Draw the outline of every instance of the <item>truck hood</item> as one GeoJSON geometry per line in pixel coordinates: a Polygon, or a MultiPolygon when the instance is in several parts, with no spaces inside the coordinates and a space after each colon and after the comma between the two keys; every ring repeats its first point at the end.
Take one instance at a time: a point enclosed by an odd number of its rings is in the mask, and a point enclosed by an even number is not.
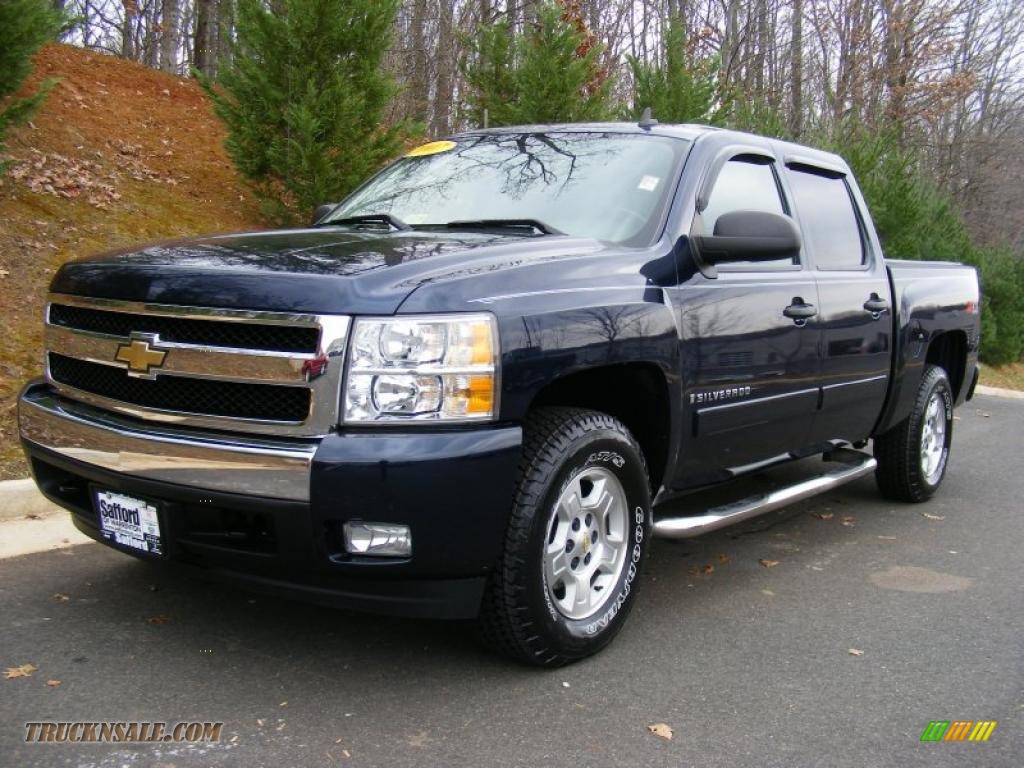
{"type": "Polygon", "coordinates": [[[565,236],[528,237],[487,233],[412,232],[374,233],[324,228],[213,236],[156,244],[71,262],[60,268],[50,287],[55,292],[103,298],[181,305],[313,313],[392,314],[409,294],[425,282],[456,280],[545,260],[573,258],[604,250],[599,241],[565,236]]]}

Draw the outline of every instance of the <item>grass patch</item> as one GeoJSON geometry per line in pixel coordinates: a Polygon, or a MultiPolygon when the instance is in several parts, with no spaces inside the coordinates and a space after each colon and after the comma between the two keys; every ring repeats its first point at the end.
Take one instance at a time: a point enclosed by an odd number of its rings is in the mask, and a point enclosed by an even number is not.
{"type": "Polygon", "coordinates": [[[48,45],[38,54],[32,82],[54,77],[60,81],[32,122],[13,131],[7,142],[16,174],[0,180],[0,299],[5,341],[0,347],[0,480],[27,476],[28,469],[21,452],[16,430],[16,396],[22,385],[42,371],[42,314],[48,285],[55,271],[66,261],[108,250],[155,241],[216,232],[258,229],[264,226],[252,197],[230,163],[223,148],[224,131],[196,82],[159,72],[138,64],[64,45],[48,45]]]}
{"type": "Polygon", "coordinates": [[[1019,362],[997,367],[982,365],[980,374],[979,383],[986,386],[1024,391],[1024,362],[1019,362]]]}

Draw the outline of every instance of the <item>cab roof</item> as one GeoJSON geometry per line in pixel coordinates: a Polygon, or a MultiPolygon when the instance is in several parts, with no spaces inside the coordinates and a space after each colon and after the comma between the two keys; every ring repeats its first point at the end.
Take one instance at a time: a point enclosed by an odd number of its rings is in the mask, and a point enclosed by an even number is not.
{"type": "Polygon", "coordinates": [[[645,128],[636,122],[587,122],[507,126],[466,130],[451,137],[460,138],[474,136],[531,133],[593,133],[638,134],[671,137],[695,142],[703,136],[711,134],[734,140],[739,144],[743,143],[771,147],[779,157],[791,157],[811,160],[828,167],[834,167],[848,173],[848,165],[839,155],[809,146],[755,134],[699,124],[681,124],[659,123],[645,128]]]}
{"type": "Polygon", "coordinates": [[[461,132],[453,138],[480,135],[493,135],[527,133],[610,133],[658,135],[690,140],[694,140],[703,134],[721,129],[695,124],[657,124],[647,128],[641,128],[637,122],[590,122],[581,123],[537,124],[474,129],[461,132]]]}

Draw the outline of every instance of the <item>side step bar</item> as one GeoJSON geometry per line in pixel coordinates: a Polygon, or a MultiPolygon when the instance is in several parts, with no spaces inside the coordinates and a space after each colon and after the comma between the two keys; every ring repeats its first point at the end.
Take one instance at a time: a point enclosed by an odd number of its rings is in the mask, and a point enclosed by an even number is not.
{"type": "Polygon", "coordinates": [[[840,448],[828,453],[826,460],[844,465],[796,484],[763,494],[753,496],[728,504],[712,508],[699,515],[656,519],[654,523],[654,535],[659,538],[691,538],[780,508],[825,492],[873,472],[878,464],[874,458],[855,450],[840,448]]]}

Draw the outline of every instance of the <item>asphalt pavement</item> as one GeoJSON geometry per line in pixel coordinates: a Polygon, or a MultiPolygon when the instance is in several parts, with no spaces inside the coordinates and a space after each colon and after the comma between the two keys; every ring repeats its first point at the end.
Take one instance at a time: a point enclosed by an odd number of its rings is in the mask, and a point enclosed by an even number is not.
{"type": "MultiPolygon", "coordinates": [[[[937,497],[925,505],[899,505],[880,499],[871,478],[743,525],[688,542],[654,542],[630,622],[612,646],[598,656],[562,670],[538,671],[505,661],[478,647],[467,624],[392,619],[321,609],[174,576],[96,544],[0,560],[0,669],[32,664],[32,676],[0,679],[0,766],[785,766],[956,766],[1024,766],[1024,459],[1024,401],[981,396],[958,411],[950,471],[937,497]],[[25,744],[26,721],[152,721],[224,721],[218,744],[25,744]],[[997,720],[988,742],[920,742],[922,733],[931,720],[997,720]],[[662,723],[673,731],[671,741],[649,733],[648,726],[662,723]]],[[[769,476],[778,481],[805,468],[787,467],[769,476]]]]}

